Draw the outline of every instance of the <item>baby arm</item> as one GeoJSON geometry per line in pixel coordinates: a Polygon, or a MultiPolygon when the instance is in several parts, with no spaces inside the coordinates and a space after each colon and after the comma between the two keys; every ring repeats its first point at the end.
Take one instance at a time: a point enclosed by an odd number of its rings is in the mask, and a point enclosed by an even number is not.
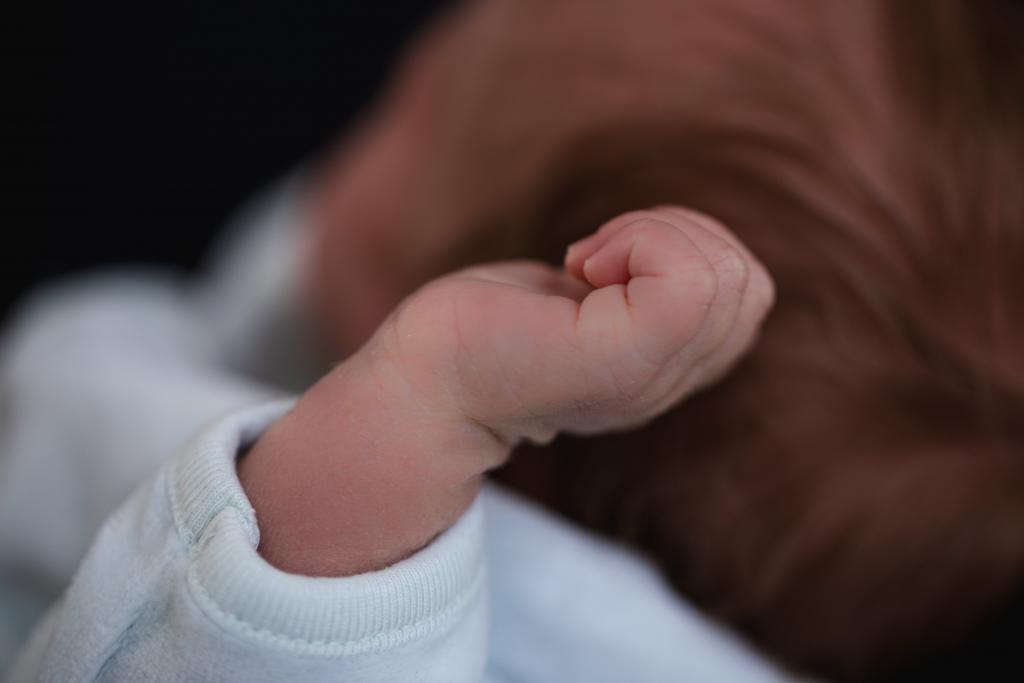
{"type": "Polygon", "coordinates": [[[664,207],[620,216],[568,249],[564,270],[532,262],[508,262],[470,268],[431,282],[403,302],[362,349],[325,377],[255,444],[239,465],[239,478],[257,512],[261,531],[260,553],[272,564],[289,572],[340,577],[386,566],[416,551],[453,523],[474,499],[484,473],[502,463],[520,440],[547,441],[562,431],[585,435],[640,426],[726,372],[752,343],[774,296],[771,281],[761,265],[721,224],[685,209],[664,207]]]}

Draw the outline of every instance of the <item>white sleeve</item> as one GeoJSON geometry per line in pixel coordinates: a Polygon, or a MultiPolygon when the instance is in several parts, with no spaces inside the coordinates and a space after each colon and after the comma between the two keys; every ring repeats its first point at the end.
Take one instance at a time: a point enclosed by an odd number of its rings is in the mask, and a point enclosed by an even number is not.
{"type": "Polygon", "coordinates": [[[298,292],[305,235],[300,200],[302,181],[297,172],[241,211],[206,275],[194,284],[166,271],[136,269],[79,278],[41,290],[24,303],[0,342],[0,581],[30,575],[38,588],[62,587],[69,579],[102,521],[190,435],[208,420],[227,411],[285,394],[299,391],[324,371],[314,359],[298,292]]]}
{"type": "Polygon", "coordinates": [[[174,277],[154,272],[105,275],[52,287],[32,298],[13,322],[0,349],[0,576],[31,575],[36,583],[62,588],[78,565],[101,522],[202,424],[228,410],[263,401],[282,394],[222,370],[214,364],[208,336],[197,320],[184,288],[174,277]]]}
{"type": "Polygon", "coordinates": [[[259,533],[255,515],[236,477],[235,457],[290,406],[280,402],[236,412],[211,424],[184,447],[104,524],[68,591],[35,634],[14,670],[13,681],[75,682],[80,681],[309,681],[461,683],[481,680],[486,652],[482,507],[479,499],[456,524],[417,554],[383,570],[345,578],[313,578],[283,573],[266,564],[256,552],[259,533]]]}
{"type": "Polygon", "coordinates": [[[316,579],[284,574],[266,565],[254,550],[259,530],[233,470],[235,453],[284,409],[281,405],[247,410],[215,423],[182,449],[180,444],[211,418],[242,406],[266,405],[280,379],[296,388],[319,372],[316,361],[301,365],[309,349],[296,288],[302,239],[296,182],[287,183],[247,216],[209,278],[197,286],[155,271],[108,274],[53,287],[29,301],[0,342],[0,580],[30,577],[33,586],[55,591],[75,579],[22,649],[13,680],[76,681],[101,680],[259,681],[263,680],[478,681],[485,653],[485,614],[479,502],[452,528],[415,556],[383,571],[342,579],[316,579]]]}

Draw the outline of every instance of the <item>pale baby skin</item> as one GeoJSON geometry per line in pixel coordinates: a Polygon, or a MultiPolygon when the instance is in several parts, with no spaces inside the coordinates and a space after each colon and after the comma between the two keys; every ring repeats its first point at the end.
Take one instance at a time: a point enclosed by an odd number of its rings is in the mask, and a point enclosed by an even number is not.
{"type": "Polygon", "coordinates": [[[486,471],[502,464],[520,440],[547,441],[560,432],[591,434],[640,427],[689,395],[721,378],[752,344],[773,300],[773,285],[764,268],[726,228],[709,217],[675,206],[623,214],[568,248],[563,269],[536,262],[501,262],[468,268],[430,282],[402,302],[365,345],[300,398],[294,409],[266,432],[239,464],[239,477],[255,509],[261,533],[259,552],[268,562],[285,571],[318,576],[344,576],[381,568],[412,554],[453,523],[474,499],[486,471]]]}

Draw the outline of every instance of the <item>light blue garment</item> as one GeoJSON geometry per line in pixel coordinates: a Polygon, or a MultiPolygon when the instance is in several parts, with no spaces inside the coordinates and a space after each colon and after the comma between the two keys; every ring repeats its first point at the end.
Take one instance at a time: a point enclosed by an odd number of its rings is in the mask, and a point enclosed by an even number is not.
{"type": "Polygon", "coordinates": [[[302,363],[302,321],[293,319],[286,335],[279,328],[295,311],[296,270],[301,262],[300,220],[293,206],[294,185],[286,185],[270,203],[255,207],[211,277],[196,285],[152,273],[123,274],[70,283],[36,299],[9,330],[0,349],[0,391],[5,403],[0,441],[0,608],[12,643],[20,638],[29,605],[15,611],[25,576],[42,586],[70,586],[24,648],[15,680],[76,681],[409,681],[529,683],[704,681],[738,683],[791,680],[673,593],[648,562],[630,551],[596,537],[492,485],[457,524],[418,554],[384,571],[339,579],[315,579],[284,574],[266,564],[255,551],[259,527],[232,467],[240,445],[250,441],[286,408],[272,379],[312,367],[311,354],[302,363]]]}
{"type": "Polygon", "coordinates": [[[234,459],[290,406],[288,401],[259,405],[221,417],[190,440],[104,524],[64,597],[54,606],[15,666],[11,681],[121,681],[326,681],[472,683],[486,677],[492,683],[590,681],[781,681],[775,671],[675,597],[646,563],[624,550],[582,532],[496,487],[489,487],[455,525],[416,555],[383,570],[345,578],[314,578],[287,574],[268,565],[256,552],[259,535],[255,513],[238,482],[234,459]],[[493,625],[488,638],[488,594],[493,625]],[[485,557],[491,580],[485,582],[485,557]]]}

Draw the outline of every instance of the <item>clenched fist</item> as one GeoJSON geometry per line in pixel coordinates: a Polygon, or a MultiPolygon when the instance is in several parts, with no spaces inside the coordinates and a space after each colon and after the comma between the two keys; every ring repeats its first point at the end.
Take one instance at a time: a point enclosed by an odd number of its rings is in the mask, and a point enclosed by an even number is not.
{"type": "Polygon", "coordinates": [[[686,395],[715,380],[734,363],[751,344],[773,298],[772,282],[761,265],[724,227],[708,217],[679,208],[665,207],[622,215],[568,249],[564,270],[533,262],[506,262],[470,268],[432,282],[405,301],[370,341],[369,350],[381,362],[392,363],[423,403],[442,402],[511,443],[524,438],[544,442],[560,431],[592,433],[638,426],[660,414],[686,395]]]}
{"type": "Polygon", "coordinates": [[[482,473],[504,461],[515,444],[524,439],[546,441],[560,431],[593,433],[639,426],[726,372],[752,343],[774,296],[771,281],[761,265],[725,228],[710,218],[679,208],[665,207],[622,215],[568,249],[564,270],[533,262],[508,262],[475,267],[443,277],[416,291],[390,315],[364,347],[306,392],[293,411],[268,430],[239,465],[239,476],[257,512],[261,533],[260,553],[279,568],[308,574],[345,575],[382,567],[417,550],[452,523],[476,496],[482,473]]]}

